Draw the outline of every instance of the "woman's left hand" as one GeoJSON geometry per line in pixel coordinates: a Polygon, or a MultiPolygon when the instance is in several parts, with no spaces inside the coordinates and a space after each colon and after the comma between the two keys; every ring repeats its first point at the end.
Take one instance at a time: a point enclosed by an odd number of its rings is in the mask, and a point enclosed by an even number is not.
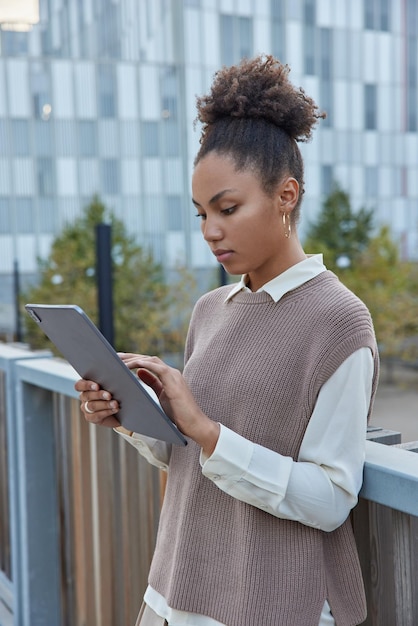
{"type": "Polygon", "coordinates": [[[141,381],[151,387],[156,394],[165,412],[184,435],[192,439],[201,446],[206,456],[211,456],[219,436],[219,424],[210,419],[198,406],[183,376],[180,371],[169,366],[157,357],[128,353],[119,353],[119,356],[129,369],[137,369],[137,374],[141,381]]]}

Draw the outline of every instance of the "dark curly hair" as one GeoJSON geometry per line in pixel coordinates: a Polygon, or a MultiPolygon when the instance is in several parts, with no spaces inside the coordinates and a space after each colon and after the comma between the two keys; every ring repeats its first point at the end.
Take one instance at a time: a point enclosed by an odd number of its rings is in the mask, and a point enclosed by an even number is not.
{"type": "Polygon", "coordinates": [[[237,65],[223,68],[215,74],[210,93],[197,98],[197,119],[202,125],[201,145],[195,159],[195,165],[206,155],[212,151],[232,157],[238,170],[251,169],[258,174],[264,191],[271,195],[285,175],[293,176],[298,182],[300,191],[298,203],[293,212],[293,219],[297,220],[304,186],[304,170],[302,157],[297,142],[310,140],[312,130],[319,118],[324,118],[326,113],[321,113],[313,100],[300,88],[293,86],[288,77],[290,69],[271,56],[262,55],[250,60],[244,59],[237,65]]]}

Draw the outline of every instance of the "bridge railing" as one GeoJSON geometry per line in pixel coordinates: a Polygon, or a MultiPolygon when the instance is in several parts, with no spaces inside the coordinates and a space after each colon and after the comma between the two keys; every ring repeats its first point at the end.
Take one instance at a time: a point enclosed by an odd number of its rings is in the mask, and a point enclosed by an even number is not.
{"type": "MultiPolygon", "coordinates": [[[[34,353],[17,346],[0,344],[0,621],[3,626],[80,626],[87,624],[106,626],[134,623],[145,587],[154,544],[164,484],[164,475],[144,461],[130,445],[112,431],[87,424],[80,414],[78,396],[73,385],[78,376],[67,363],[47,353],[34,353]]],[[[418,617],[418,455],[409,449],[368,441],[363,487],[359,503],[352,515],[366,587],[369,613],[366,626],[417,626],[418,617]]],[[[390,440],[384,432],[381,439],[390,440]]]]}

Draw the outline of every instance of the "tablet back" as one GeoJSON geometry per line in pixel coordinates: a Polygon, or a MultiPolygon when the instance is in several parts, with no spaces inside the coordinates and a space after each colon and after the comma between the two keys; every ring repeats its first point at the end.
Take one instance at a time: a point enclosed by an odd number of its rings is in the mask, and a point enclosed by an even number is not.
{"type": "Polygon", "coordinates": [[[187,441],[159,405],[145,389],[139,380],[120,359],[114,349],[81,308],[76,305],[61,305],[27,304],[24,308],[82,378],[96,382],[104,389],[108,390],[120,405],[120,410],[115,416],[126,429],[171,443],[185,445],[187,441]]]}

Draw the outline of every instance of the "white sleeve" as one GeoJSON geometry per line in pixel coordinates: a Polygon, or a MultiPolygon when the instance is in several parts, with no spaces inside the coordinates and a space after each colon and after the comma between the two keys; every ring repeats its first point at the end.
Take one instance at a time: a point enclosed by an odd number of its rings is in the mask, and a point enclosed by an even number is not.
{"type": "Polygon", "coordinates": [[[304,436],[297,461],[251,442],[222,425],[218,442],[213,454],[207,459],[201,454],[202,473],[231,496],[267,511],[277,517],[298,521],[306,525],[327,531],[332,531],[344,522],[357,500],[362,481],[367,427],[367,416],[370,402],[374,363],[370,348],[362,348],[350,356],[321,388],[313,413],[304,436]]]}
{"type": "Polygon", "coordinates": [[[171,452],[171,444],[149,437],[135,433],[133,433],[131,437],[115,429],[113,430],[130,444],[151,464],[159,468],[167,471],[171,452]]]}

